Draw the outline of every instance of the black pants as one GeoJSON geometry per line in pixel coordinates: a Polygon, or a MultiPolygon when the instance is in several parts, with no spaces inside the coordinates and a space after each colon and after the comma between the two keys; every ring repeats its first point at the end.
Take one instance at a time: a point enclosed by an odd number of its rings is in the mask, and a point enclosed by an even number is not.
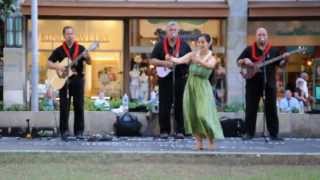
{"type": "Polygon", "coordinates": [[[74,75],[69,78],[68,83],[66,83],[62,89],[61,88],[59,92],[60,102],[60,133],[62,134],[68,131],[69,129],[68,123],[69,117],[69,113],[71,101],[71,98],[73,98],[74,116],[74,134],[76,135],[80,135],[83,133],[84,129],[84,79],[83,75],[74,75]],[[69,93],[69,97],[68,98],[67,93],[69,93]]]}
{"type": "MultiPolygon", "coordinates": [[[[263,81],[258,81],[255,83],[247,83],[246,86],[246,104],[245,117],[246,133],[250,136],[254,136],[255,134],[257,112],[259,105],[260,98],[263,96],[263,90],[264,88],[263,81]]],[[[264,106],[264,112],[266,116],[266,120],[267,128],[269,132],[270,136],[276,137],[278,135],[279,127],[279,122],[277,113],[276,100],[276,87],[267,85],[265,89],[266,95],[266,100],[264,106]]]]}
{"type": "MultiPolygon", "coordinates": [[[[159,117],[160,133],[168,133],[168,135],[171,131],[170,116],[171,109],[173,102],[173,83],[172,74],[170,74],[164,78],[159,79],[159,117]]],[[[180,77],[175,79],[175,95],[174,99],[175,103],[174,104],[175,126],[175,132],[178,133],[184,133],[184,126],[183,115],[182,102],[184,89],[186,81],[186,77],[180,77]]]]}

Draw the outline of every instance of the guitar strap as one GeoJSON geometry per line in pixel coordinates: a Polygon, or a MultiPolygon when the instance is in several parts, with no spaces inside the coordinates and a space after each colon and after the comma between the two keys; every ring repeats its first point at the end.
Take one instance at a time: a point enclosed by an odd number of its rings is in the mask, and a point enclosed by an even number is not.
{"type": "MultiPolygon", "coordinates": [[[[70,50],[67,46],[66,42],[64,41],[62,45],[64,51],[68,58],[73,61],[76,59],[79,53],[79,45],[75,40],[74,45],[74,51],[72,55],[72,56],[71,58],[70,50]]],[[[66,81],[67,87],[70,82],[69,81],[69,79],[66,81]]],[[[69,95],[69,93],[66,94],[69,95]]],[[[68,95],[67,97],[69,98],[68,95]]]]}
{"type": "Polygon", "coordinates": [[[260,56],[257,56],[257,47],[256,42],[254,42],[251,49],[252,49],[252,54],[253,62],[258,62],[262,60],[269,52],[271,48],[271,44],[269,42],[263,52],[264,53],[260,56]]]}
{"type": "Polygon", "coordinates": [[[75,60],[79,53],[79,45],[75,40],[74,45],[74,51],[72,56],[72,58],[70,54],[70,50],[71,49],[67,48],[67,46],[66,42],[63,42],[62,46],[65,53],[69,59],[74,60],[75,60]]]}

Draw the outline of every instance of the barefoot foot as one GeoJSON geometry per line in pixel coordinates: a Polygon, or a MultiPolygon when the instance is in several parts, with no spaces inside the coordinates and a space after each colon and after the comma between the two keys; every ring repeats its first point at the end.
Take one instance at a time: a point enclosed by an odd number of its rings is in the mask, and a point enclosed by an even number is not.
{"type": "Polygon", "coordinates": [[[215,145],[212,139],[209,139],[208,144],[208,149],[211,150],[215,149],[215,145]]]}

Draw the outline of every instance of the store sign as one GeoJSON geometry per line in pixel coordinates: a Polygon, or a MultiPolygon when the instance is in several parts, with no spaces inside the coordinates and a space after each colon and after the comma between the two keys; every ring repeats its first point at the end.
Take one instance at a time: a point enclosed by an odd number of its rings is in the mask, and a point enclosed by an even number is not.
{"type": "MultiPolygon", "coordinates": [[[[110,42],[109,37],[107,34],[91,34],[85,33],[87,34],[77,34],[77,38],[76,36],[77,41],[82,42],[91,42],[98,41],[101,43],[108,43],[110,42]]],[[[62,37],[61,34],[56,34],[40,33],[39,38],[40,42],[60,42],[64,41],[63,35],[62,37]]]]}
{"type": "Polygon", "coordinates": [[[271,28],[267,28],[270,36],[319,36],[320,34],[320,25],[319,20],[311,20],[309,21],[249,21],[248,30],[249,34],[254,35],[257,28],[260,27],[273,27],[271,28]]]}

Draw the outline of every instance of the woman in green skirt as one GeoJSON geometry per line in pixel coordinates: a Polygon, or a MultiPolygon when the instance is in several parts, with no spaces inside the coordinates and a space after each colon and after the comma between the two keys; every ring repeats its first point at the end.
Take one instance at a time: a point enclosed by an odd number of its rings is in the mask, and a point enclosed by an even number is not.
{"type": "Polygon", "coordinates": [[[214,139],[223,139],[224,137],[220,123],[218,119],[217,111],[214,99],[211,85],[209,81],[209,77],[217,63],[217,60],[212,56],[212,52],[210,51],[211,43],[211,37],[207,34],[201,34],[197,40],[197,50],[189,53],[184,56],[180,58],[169,57],[169,61],[170,60],[177,64],[190,64],[189,69],[189,74],[187,82],[185,87],[183,99],[183,106],[184,122],[186,133],[190,133],[194,135],[196,139],[196,149],[201,150],[203,149],[203,139],[208,138],[208,148],[213,150],[214,146],[214,139]]]}

